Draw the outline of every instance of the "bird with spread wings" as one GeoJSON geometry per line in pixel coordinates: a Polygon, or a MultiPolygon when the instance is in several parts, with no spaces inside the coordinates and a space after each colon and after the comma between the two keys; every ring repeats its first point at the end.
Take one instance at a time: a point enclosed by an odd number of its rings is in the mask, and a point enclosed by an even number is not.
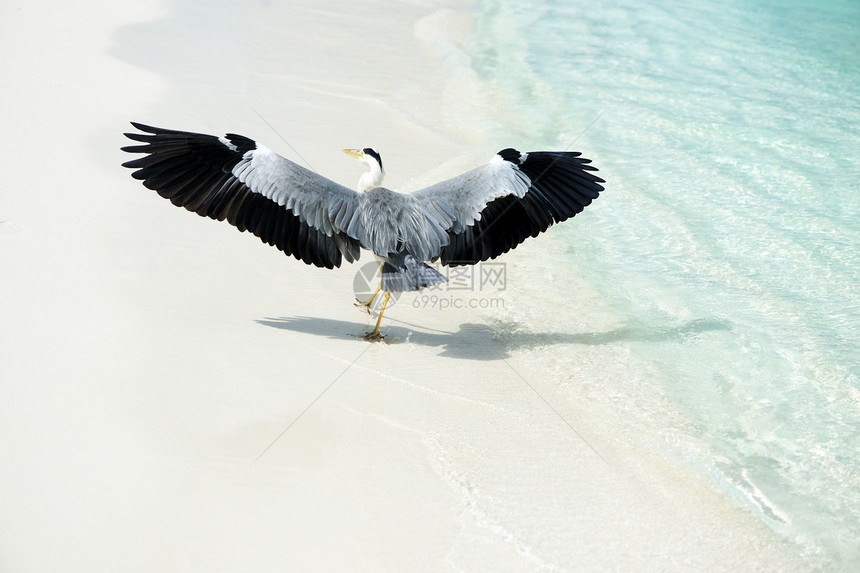
{"type": "Polygon", "coordinates": [[[131,122],[138,131],[124,134],[130,139],[145,144],[122,147],[123,151],[145,155],[122,164],[135,170],[132,176],[177,206],[254,234],[262,241],[307,264],[330,269],[359,259],[361,248],[372,252],[380,263],[381,283],[369,300],[358,304],[367,309],[381,290],[385,297],[374,329],[364,337],[369,340],[382,340],[378,327],[391,293],[419,290],[448,280],[427,262],[438,261],[445,266],[471,265],[497,257],[525,241],[582,211],[604,189],[594,167],[577,152],[520,152],[510,148],[500,151],[488,163],[452,178],[410,193],[399,193],[380,186],[385,173],[379,152],[372,148],[343,150],[368,166],[355,191],[328,179],[281,156],[247,137],[230,133],[222,137],[158,128],[131,122]]]}

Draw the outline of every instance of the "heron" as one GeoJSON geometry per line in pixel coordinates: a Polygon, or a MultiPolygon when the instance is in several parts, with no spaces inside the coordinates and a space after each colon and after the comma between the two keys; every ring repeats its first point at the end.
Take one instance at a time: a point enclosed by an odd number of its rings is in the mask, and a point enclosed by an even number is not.
{"type": "Polygon", "coordinates": [[[122,151],[144,155],[121,164],[133,170],[132,177],[177,206],[252,233],[264,242],[309,265],[330,269],[359,260],[361,249],[371,251],[380,263],[381,277],[378,288],[367,301],[357,301],[357,305],[368,309],[380,291],[384,297],[374,328],[363,337],[370,341],[384,340],[379,327],[391,293],[415,291],[445,282],[447,278],[429,263],[439,261],[442,266],[471,265],[496,258],[547,229],[578,214],[605,190],[590,160],[573,151],[520,152],[510,147],[496,153],[489,162],[452,178],[406,194],[382,187],[385,171],[380,153],[373,147],[343,150],[366,165],[355,191],[291,161],[246,136],[230,133],[220,136],[166,129],[130,122],[137,131],[123,134],[140,145],[122,146],[122,151]]]}

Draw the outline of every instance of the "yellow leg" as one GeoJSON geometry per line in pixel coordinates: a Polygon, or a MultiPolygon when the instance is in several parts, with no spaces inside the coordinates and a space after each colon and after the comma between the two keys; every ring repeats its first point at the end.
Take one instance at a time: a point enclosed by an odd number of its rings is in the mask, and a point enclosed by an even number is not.
{"type": "Polygon", "coordinates": [[[390,297],[390,292],[385,292],[383,303],[374,330],[370,333],[367,334],[364,338],[369,341],[377,341],[385,339],[379,332],[380,323],[385,309],[390,297]]]}
{"type": "Polygon", "coordinates": [[[381,280],[375,290],[370,297],[366,302],[361,302],[356,297],[356,302],[353,304],[357,307],[366,310],[370,315],[370,308],[374,300],[380,291],[381,289],[381,280]]]}

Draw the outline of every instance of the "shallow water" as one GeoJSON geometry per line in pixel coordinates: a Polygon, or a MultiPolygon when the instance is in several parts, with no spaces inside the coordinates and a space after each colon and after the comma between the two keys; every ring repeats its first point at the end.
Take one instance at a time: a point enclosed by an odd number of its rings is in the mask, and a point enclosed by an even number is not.
{"type": "Polygon", "coordinates": [[[860,566],[860,253],[860,5],[855,2],[662,2],[652,5],[629,1],[581,2],[524,0],[514,3],[479,1],[474,27],[449,62],[469,69],[456,75],[471,80],[492,139],[515,141],[524,148],[572,148],[591,156],[607,181],[605,194],[583,214],[549,234],[570,256],[563,261],[541,259],[542,249],[528,244],[531,261],[520,264],[534,305],[507,314],[517,320],[497,324],[501,337],[517,340],[517,330],[547,328],[546,346],[524,349],[522,358],[557,376],[562,394],[617,416],[616,432],[655,437],[648,446],[723,491],[794,545],[814,568],[854,570],[860,566]]]}

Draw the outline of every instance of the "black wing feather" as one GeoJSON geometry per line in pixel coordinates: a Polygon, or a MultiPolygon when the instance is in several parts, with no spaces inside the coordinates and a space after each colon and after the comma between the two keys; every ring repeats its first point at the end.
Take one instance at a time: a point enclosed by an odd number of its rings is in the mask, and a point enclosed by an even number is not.
{"type": "Polygon", "coordinates": [[[232,174],[232,170],[242,160],[245,153],[256,149],[256,143],[247,137],[229,133],[223,139],[209,135],[158,128],[132,122],[133,127],[144,133],[125,133],[130,140],[146,144],[122,147],[123,151],[146,155],[123,163],[124,167],[135,169],[131,176],[174,204],[205,217],[221,221],[225,219],[241,231],[249,231],[266,243],[306,263],[326,268],[340,267],[344,254],[351,263],[358,255],[357,240],[339,233],[330,236],[301,220],[296,214],[263,195],[254,192],[232,174]]]}

